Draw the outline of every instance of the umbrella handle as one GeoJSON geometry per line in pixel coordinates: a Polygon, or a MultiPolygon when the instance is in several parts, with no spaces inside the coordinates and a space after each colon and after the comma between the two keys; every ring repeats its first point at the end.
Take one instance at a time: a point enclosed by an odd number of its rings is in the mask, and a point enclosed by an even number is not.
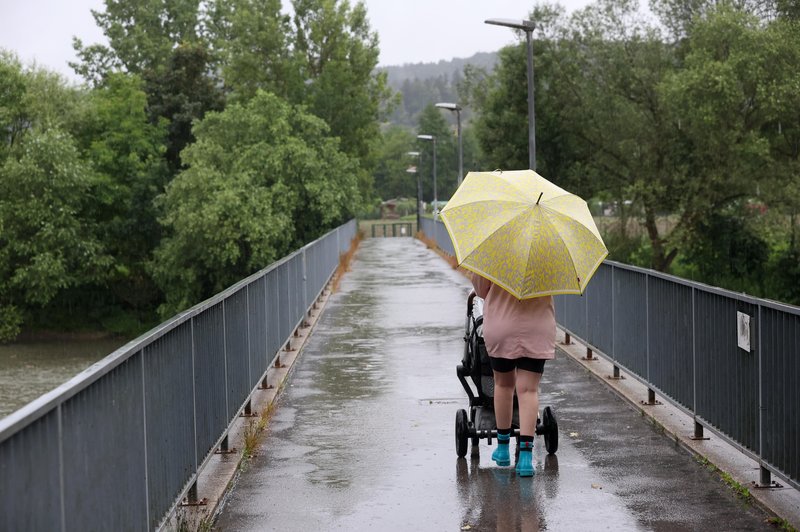
{"type": "Polygon", "coordinates": [[[477,294],[474,290],[472,290],[469,295],[467,301],[467,315],[471,317],[473,313],[473,301],[477,294]]]}

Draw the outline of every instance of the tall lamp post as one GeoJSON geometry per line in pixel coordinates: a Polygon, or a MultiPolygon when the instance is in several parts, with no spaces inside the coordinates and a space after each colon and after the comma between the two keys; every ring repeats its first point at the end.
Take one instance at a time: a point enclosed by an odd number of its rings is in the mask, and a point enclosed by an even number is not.
{"type": "Polygon", "coordinates": [[[407,155],[417,158],[417,165],[408,169],[407,172],[416,174],[416,189],[417,191],[416,214],[417,232],[421,231],[421,217],[422,195],[421,182],[419,172],[419,166],[421,162],[421,153],[417,151],[408,151],[407,155]]]}
{"type": "Polygon", "coordinates": [[[438,208],[437,181],[437,173],[436,150],[436,140],[435,136],[427,134],[421,134],[416,136],[419,140],[431,141],[433,145],[433,205],[434,215],[438,208]]]}
{"type": "Polygon", "coordinates": [[[527,41],[527,61],[528,93],[529,136],[529,165],[532,170],[536,170],[535,122],[534,99],[534,73],[533,60],[532,33],[535,28],[534,21],[513,19],[488,19],[484,22],[491,25],[503,26],[523,31],[525,32],[527,41]]]}
{"type": "Polygon", "coordinates": [[[457,119],[458,154],[458,162],[459,164],[457,182],[457,186],[460,186],[463,178],[463,161],[462,138],[460,115],[462,107],[455,103],[442,102],[434,104],[436,107],[456,112],[457,119]]]}

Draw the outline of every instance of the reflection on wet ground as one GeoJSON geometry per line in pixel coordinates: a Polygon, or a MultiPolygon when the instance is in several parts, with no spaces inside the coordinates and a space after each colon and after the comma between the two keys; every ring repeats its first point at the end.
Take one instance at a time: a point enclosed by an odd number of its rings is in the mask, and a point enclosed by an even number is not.
{"type": "Polygon", "coordinates": [[[469,407],[454,370],[462,355],[467,281],[416,240],[398,238],[365,240],[338,293],[332,297],[297,363],[262,445],[235,484],[215,527],[219,530],[552,530],[753,530],[767,527],[760,511],[743,506],[723,483],[563,354],[547,365],[542,384],[542,405],[553,405],[558,418],[561,442],[557,456],[547,456],[538,437],[534,454],[537,476],[520,480],[512,467],[499,468],[490,460],[491,448],[483,440],[479,457],[456,458],[453,427],[456,409],[469,407]]]}

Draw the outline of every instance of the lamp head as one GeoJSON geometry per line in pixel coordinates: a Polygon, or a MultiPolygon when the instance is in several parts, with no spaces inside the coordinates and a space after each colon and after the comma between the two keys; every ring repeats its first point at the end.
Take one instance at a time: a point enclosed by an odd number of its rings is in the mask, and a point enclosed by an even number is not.
{"type": "Polygon", "coordinates": [[[417,139],[431,141],[433,141],[435,137],[433,135],[425,134],[419,134],[421,135],[417,135],[417,139]]]}
{"type": "Polygon", "coordinates": [[[461,106],[456,103],[442,102],[434,104],[436,105],[434,106],[438,108],[447,109],[453,111],[459,111],[462,109],[461,106]]]}
{"type": "Polygon", "coordinates": [[[497,18],[495,19],[489,19],[485,20],[485,24],[503,26],[528,32],[532,32],[535,28],[535,23],[529,20],[497,18]]]}

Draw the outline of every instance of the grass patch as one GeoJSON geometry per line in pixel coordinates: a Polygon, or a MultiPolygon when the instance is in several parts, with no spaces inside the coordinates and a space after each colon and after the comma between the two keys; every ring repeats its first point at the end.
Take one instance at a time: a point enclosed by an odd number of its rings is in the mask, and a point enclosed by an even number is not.
{"type": "Polygon", "coordinates": [[[753,504],[753,498],[748,488],[738,482],[728,473],[721,470],[714,464],[709,461],[706,457],[701,456],[697,458],[698,462],[712,472],[718,475],[719,478],[741,499],[748,504],[753,504]]]}
{"type": "Polygon", "coordinates": [[[260,431],[256,421],[250,421],[245,428],[243,434],[243,450],[242,461],[247,461],[252,455],[258,442],[258,435],[260,431]]]}
{"type": "Polygon", "coordinates": [[[788,532],[797,532],[797,529],[791,525],[788,521],[782,518],[778,517],[771,517],[767,519],[768,523],[778,529],[788,532]]]}

